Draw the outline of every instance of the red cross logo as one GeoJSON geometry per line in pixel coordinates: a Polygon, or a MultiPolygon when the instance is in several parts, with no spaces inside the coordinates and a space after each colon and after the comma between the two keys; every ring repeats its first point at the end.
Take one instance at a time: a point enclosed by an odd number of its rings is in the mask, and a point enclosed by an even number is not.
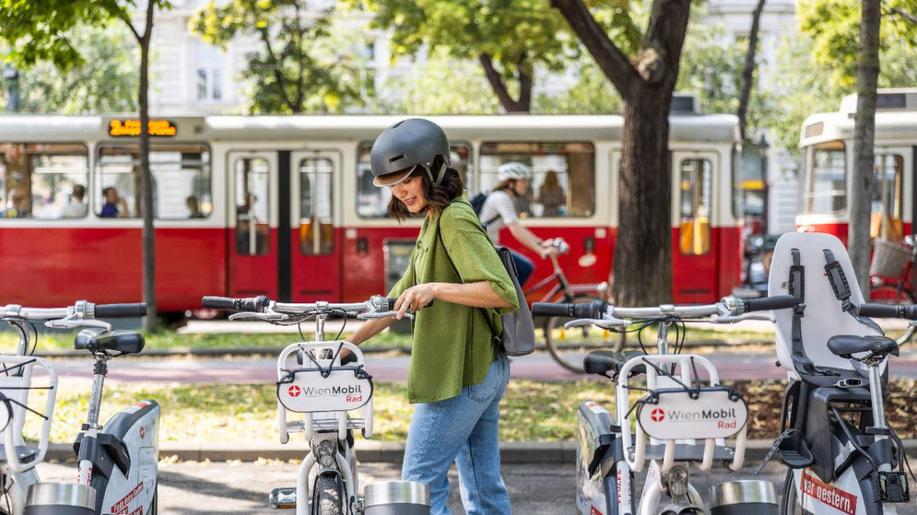
{"type": "Polygon", "coordinates": [[[651,419],[655,422],[662,422],[665,418],[665,413],[663,409],[659,408],[654,408],[651,413],[651,419]]]}
{"type": "Polygon", "coordinates": [[[139,431],[140,438],[143,439],[145,438],[145,430],[144,426],[140,426],[139,431]]]}
{"type": "Polygon", "coordinates": [[[298,397],[301,393],[301,389],[298,385],[292,385],[288,388],[288,392],[289,396],[294,397],[298,397]]]}

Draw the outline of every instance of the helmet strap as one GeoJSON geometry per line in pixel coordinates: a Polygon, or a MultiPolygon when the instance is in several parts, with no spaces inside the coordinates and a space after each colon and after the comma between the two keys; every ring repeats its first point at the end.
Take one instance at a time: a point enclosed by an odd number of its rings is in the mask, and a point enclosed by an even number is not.
{"type": "Polygon", "coordinates": [[[432,171],[429,165],[421,163],[420,165],[426,172],[431,181],[436,185],[438,185],[441,183],[445,173],[447,169],[447,163],[442,163],[434,179],[432,171]]]}

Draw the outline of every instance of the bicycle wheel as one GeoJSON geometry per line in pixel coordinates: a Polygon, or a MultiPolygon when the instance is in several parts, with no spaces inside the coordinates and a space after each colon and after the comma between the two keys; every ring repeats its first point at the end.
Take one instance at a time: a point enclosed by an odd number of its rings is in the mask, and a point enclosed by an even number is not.
{"type": "Polygon", "coordinates": [[[343,506],[344,488],[340,477],[336,474],[322,474],[317,476],[314,485],[312,504],[312,515],[344,515],[343,506]]]}
{"type": "Polygon", "coordinates": [[[793,469],[788,468],[784,483],[781,508],[780,515],[802,515],[803,511],[797,500],[797,493],[795,485],[793,469]]]}
{"type": "Polygon", "coordinates": [[[886,285],[882,285],[870,290],[869,302],[878,303],[901,304],[913,303],[917,302],[913,294],[910,290],[904,288],[886,285]]]}
{"type": "MultiPolygon", "coordinates": [[[[607,332],[601,329],[589,327],[570,329],[563,329],[563,325],[568,319],[560,317],[551,317],[546,320],[543,328],[546,347],[553,359],[564,368],[575,373],[584,373],[583,364],[583,358],[589,349],[603,346],[607,332]]],[[[587,296],[577,296],[571,301],[575,303],[590,302],[597,299],[587,296]]]]}

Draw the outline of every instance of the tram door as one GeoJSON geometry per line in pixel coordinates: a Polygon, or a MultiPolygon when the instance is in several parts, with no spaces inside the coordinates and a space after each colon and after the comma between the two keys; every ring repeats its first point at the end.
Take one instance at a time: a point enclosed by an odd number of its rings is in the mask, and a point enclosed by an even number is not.
{"type": "Polygon", "coordinates": [[[287,250],[291,266],[290,294],[293,301],[310,302],[320,300],[341,301],[341,276],[340,243],[335,202],[335,195],[339,195],[334,182],[340,171],[341,158],[339,153],[322,151],[297,151],[291,153],[291,204],[290,223],[291,245],[287,250]]]}
{"type": "Polygon", "coordinates": [[[905,183],[905,170],[909,169],[910,153],[908,147],[876,147],[875,152],[875,186],[872,193],[871,206],[870,233],[872,238],[880,238],[899,241],[913,229],[905,226],[905,215],[906,211],[905,200],[905,193],[911,185],[905,183]]]}
{"type": "Polygon", "coordinates": [[[673,220],[674,224],[673,265],[674,301],[678,303],[702,303],[716,301],[718,292],[717,284],[718,270],[716,246],[717,238],[714,226],[719,208],[717,198],[718,157],[713,152],[672,152],[673,178],[673,220]]]}
{"type": "Polygon", "coordinates": [[[265,295],[272,299],[278,298],[277,219],[277,198],[278,152],[230,152],[227,157],[228,217],[231,226],[227,232],[229,255],[229,295],[241,297],[265,295]]]}

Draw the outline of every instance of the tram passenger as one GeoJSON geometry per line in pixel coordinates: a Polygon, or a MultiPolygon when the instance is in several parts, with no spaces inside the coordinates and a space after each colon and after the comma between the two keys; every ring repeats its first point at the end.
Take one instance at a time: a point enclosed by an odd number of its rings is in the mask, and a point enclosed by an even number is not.
{"type": "MultiPolygon", "coordinates": [[[[430,488],[431,515],[448,515],[449,482],[448,473],[453,463],[457,464],[464,508],[468,514],[509,515],[510,499],[501,476],[498,441],[499,407],[509,376],[509,362],[495,345],[488,322],[500,329],[500,313],[518,308],[518,299],[511,280],[463,193],[462,177],[449,163],[450,147],[442,128],[425,119],[410,119],[383,130],[370,151],[375,186],[391,188],[390,214],[397,219],[420,215],[425,219],[407,270],[388,295],[398,298],[395,309],[415,311],[411,364],[408,379],[408,395],[415,408],[408,435],[402,473],[402,479],[426,483],[430,488]]],[[[352,342],[359,344],[392,324],[391,318],[368,321],[353,334],[352,342]]]]}
{"type": "MultiPolygon", "coordinates": [[[[487,197],[481,209],[480,219],[485,226],[488,236],[494,244],[499,244],[500,230],[507,226],[514,238],[544,259],[557,254],[557,249],[537,236],[519,222],[519,216],[515,202],[516,198],[525,198],[528,190],[531,173],[529,167],[519,162],[507,162],[498,167],[498,183],[487,197]]],[[[524,285],[535,268],[532,261],[520,253],[511,249],[516,266],[520,284],[524,285]]]]}
{"type": "Polygon", "coordinates": [[[189,211],[189,219],[196,219],[205,218],[205,215],[201,212],[200,207],[200,203],[197,197],[193,195],[186,197],[186,206],[189,211]]]}
{"type": "Polygon", "coordinates": [[[9,197],[8,206],[4,213],[4,218],[25,218],[29,216],[29,212],[26,200],[26,196],[21,189],[13,189],[8,192],[9,197]]]}
{"type": "Polygon", "coordinates": [[[62,210],[61,215],[62,218],[81,218],[85,217],[88,211],[88,207],[84,200],[85,194],[85,186],[79,184],[75,184],[72,189],[69,201],[62,210]]]}
{"type": "Polygon", "coordinates": [[[102,208],[99,214],[100,217],[105,218],[116,218],[122,215],[119,208],[120,202],[120,198],[117,189],[113,186],[108,186],[102,190],[102,194],[104,201],[102,208]]]}
{"type": "Polygon", "coordinates": [[[566,196],[563,188],[559,182],[557,171],[551,170],[546,173],[543,183],[539,189],[539,195],[537,200],[543,207],[542,216],[547,217],[561,216],[565,215],[564,209],[566,205],[566,196]]]}

